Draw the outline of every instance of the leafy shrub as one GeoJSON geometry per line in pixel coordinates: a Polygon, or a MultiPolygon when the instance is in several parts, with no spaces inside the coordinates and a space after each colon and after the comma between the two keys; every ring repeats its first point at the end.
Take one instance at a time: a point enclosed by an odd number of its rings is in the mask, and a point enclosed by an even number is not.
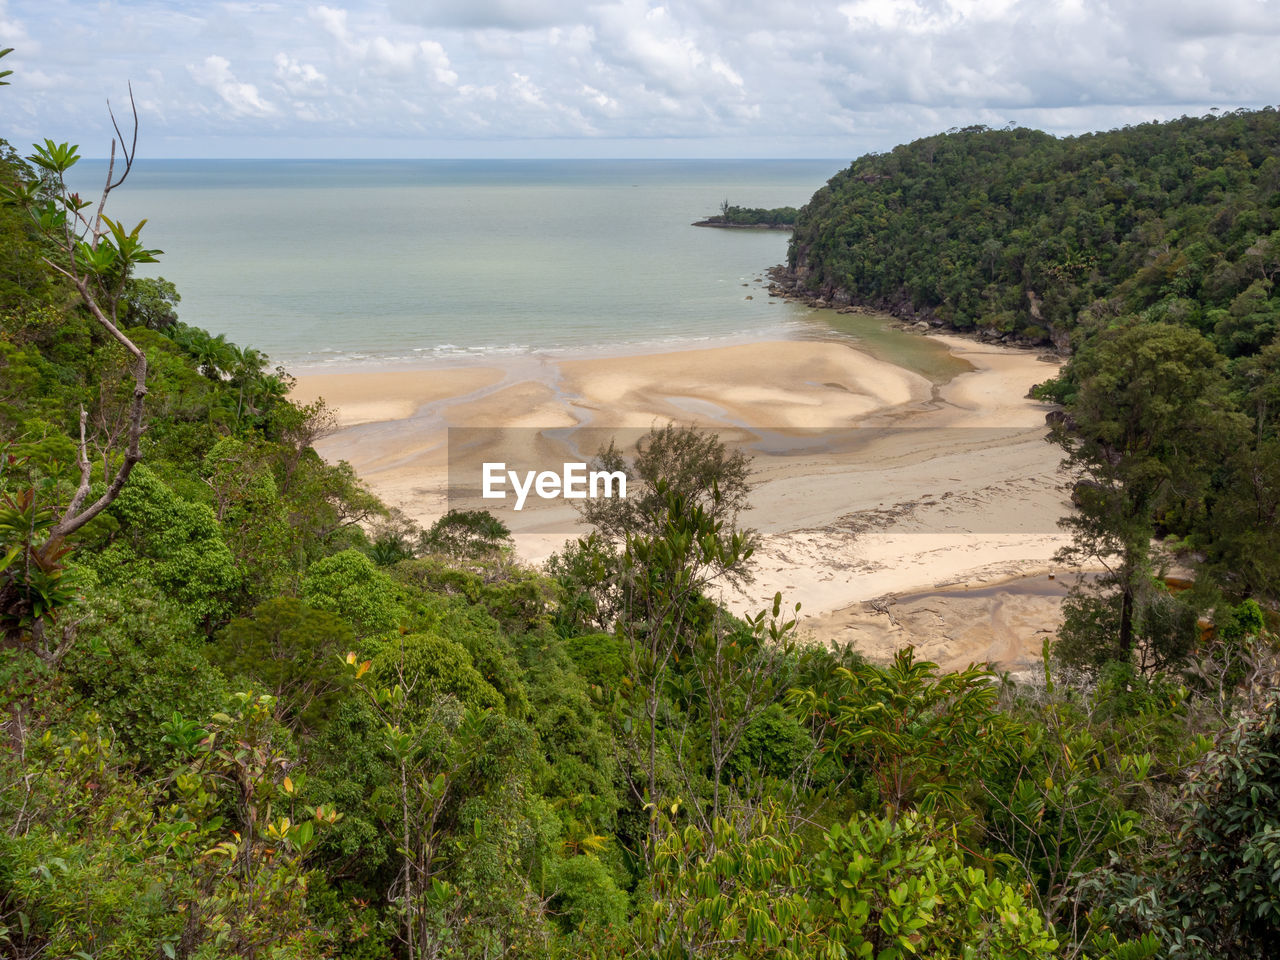
{"type": "Polygon", "coordinates": [[[615,688],[628,671],[626,642],[616,635],[603,633],[592,633],[586,635],[571,637],[564,641],[564,648],[577,667],[583,678],[589,682],[607,688],[615,688]]]}
{"type": "Polygon", "coordinates": [[[517,634],[538,629],[546,623],[554,594],[554,586],[544,575],[515,562],[508,556],[492,555],[472,560],[446,560],[436,555],[400,563],[391,571],[398,581],[415,587],[427,594],[440,594],[465,600],[470,605],[483,608],[506,633],[517,634]]]}
{"type": "Polygon", "coordinates": [[[567,544],[546,560],[546,570],[560,588],[553,620],[557,630],[564,636],[586,631],[609,629],[621,608],[622,600],[618,585],[622,562],[621,551],[600,533],[594,532],[567,544]]]}
{"type": "Polygon", "coordinates": [[[1191,813],[1180,835],[1182,854],[1173,861],[1179,866],[1178,886],[1186,912],[1196,920],[1208,954],[1221,957],[1263,956],[1280,936],[1280,698],[1276,698],[1258,715],[1243,721],[1225,735],[1192,779],[1185,799],[1191,813]]]}
{"type": "Polygon", "coordinates": [[[910,813],[894,821],[863,815],[830,829],[812,867],[818,912],[830,916],[831,934],[853,956],[886,957],[970,957],[987,956],[1010,960],[1056,957],[1056,942],[1037,911],[1013,885],[964,863],[954,834],[910,813]]]}
{"type": "Polygon", "coordinates": [[[1051,960],[1057,944],[1038,913],[1014,886],[964,862],[954,833],[912,813],[891,819],[859,814],[827,831],[816,854],[805,858],[795,831],[776,808],[767,808],[739,827],[718,820],[710,837],[691,825],[679,831],[668,824],[655,858],[653,900],[642,909],[646,946],[660,959],[710,958],[806,960],[812,957],[859,957],[894,960],[910,957],[998,957],[1002,960],[1051,960]]]}
{"type": "Polygon", "coordinates": [[[1161,943],[1161,956],[1174,960],[1247,960],[1270,956],[1280,931],[1280,700],[1276,699],[1223,734],[1186,783],[1179,799],[1180,827],[1145,858],[1128,861],[1115,857],[1109,867],[1088,877],[1085,885],[1097,905],[1090,917],[1096,938],[1105,943],[1112,934],[1161,943]]]}
{"type": "Polygon", "coordinates": [[[586,855],[572,857],[555,863],[548,879],[548,890],[554,891],[550,899],[550,909],[563,929],[568,931],[591,927],[621,926],[625,922],[628,906],[628,898],[605,865],[594,856],[586,855]]]}

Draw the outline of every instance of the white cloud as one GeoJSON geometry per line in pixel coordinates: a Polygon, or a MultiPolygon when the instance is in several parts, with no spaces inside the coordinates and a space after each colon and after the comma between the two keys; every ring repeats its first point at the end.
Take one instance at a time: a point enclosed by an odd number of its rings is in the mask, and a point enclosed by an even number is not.
{"type": "Polygon", "coordinates": [[[511,91],[514,96],[524,104],[545,109],[547,105],[544,101],[542,92],[536,84],[531,81],[529,77],[513,71],[512,75],[511,91]]]}
{"type": "Polygon", "coordinates": [[[10,16],[7,2],[0,0],[0,48],[14,48],[15,52],[7,57],[5,69],[12,69],[12,58],[16,56],[40,54],[41,46],[29,34],[23,21],[10,16]]]}
{"type": "Polygon", "coordinates": [[[913,0],[857,0],[841,5],[837,8],[847,19],[850,27],[855,30],[865,27],[887,30],[905,30],[913,33],[926,31],[936,19],[924,10],[913,0]]]}
{"type": "Polygon", "coordinates": [[[626,0],[601,12],[601,28],[606,40],[605,54],[616,63],[638,71],[648,86],[666,93],[698,95],[711,92],[707,85],[717,86],[717,80],[738,88],[743,86],[743,79],[720,54],[704,50],[704,44],[714,43],[714,36],[707,30],[701,36],[676,18],[666,5],[650,6],[643,0],[626,0]]]}
{"type": "Polygon", "coordinates": [[[459,95],[465,98],[496,101],[498,97],[498,91],[496,86],[490,85],[485,86],[463,85],[458,88],[459,95]]]}
{"type": "Polygon", "coordinates": [[[283,89],[294,97],[304,97],[324,95],[327,91],[326,76],[310,63],[302,63],[297,59],[283,52],[278,52],[274,58],[276,80],[283,89]]]}
{"type": "Polygon", "coordinates": [[[207,56],[199,65],[189,65],[188,69],[197,83],[214,91],[231,110],[234,115],[250,117],[265,117],[276,113],[276,107],[260,97],[256,85],[239,81],[231,71],[230,62],[224,57],[215,54],[207,56]]]}
{"type": "Polygon", "coordinates": [[[452,68],[448,57],[442,45],[434,41],[427,40],[420,42],[419,47],[423,60],[440,84],[453,85],[457,83],[458,75],[452,68]]]}
{"type": "Polygon", "coordinates": [[[581,88],[581,93],[600,110],[611,115],[616,115],[619,110],[619,104],[617,100],[607,94],[588,85],[584,84],[581,88]]]}
{"type": "MultiPolygon", "coordinates": [[[[869,28],[916,35],[942,32],[966,23],[971,24],[993,23],[1006,19],[1019,0],[944,0],[938,3],[927,0],[852,0],[837,7],[854,32],[869,28]]],[[[1046,4],[1036,8],[1041,13],[1053,10],[1053,4],[1046,4]]]]}
{"type": "Polygon", "coordinates": [[[424,65],[438,83],[450,86],[456,84],[458,78],[442,45],[435,40],[393,40],[383,35],[358,36],[348,27],[349,14],[347,10],[322,5],[311,9],[311,14],[333,38],[346,56],[377,74],[406,77],[424,65]]]}
{"type": "Polygon", "coordinates": [[[0,61],[0,67],[15,70],[15,76],[20,77],[20,81],[24,87],[40,91],[49,91],[63,89],[72,86],[73,82],[66,72],[60,71],[53,73],[49,73],[39,67],[19,66],[12,66],[17,61],[10,61],[7,57],[4,61],[0,61]]]}

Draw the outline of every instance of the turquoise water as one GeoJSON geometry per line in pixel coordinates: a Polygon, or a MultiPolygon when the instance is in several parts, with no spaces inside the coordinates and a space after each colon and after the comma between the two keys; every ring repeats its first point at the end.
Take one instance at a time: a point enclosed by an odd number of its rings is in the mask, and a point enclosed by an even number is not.
{"type": "MultiPolygon", "coordinates": [[[[175,282],[182,295],[180,318],[260,349],[293,370],[396,364],[534,352],[588,352],[825,332],[810,310],[783,302],[770,303],[756,279],[786,256],[787,232],[698,229],[690,222],[715,212],[723,199],[745,206],[801,206],[842,164],[827,161],[140,161],[126,185],[111,197],[115,215],[131,223],[147,216],[147,244],[166,250],[155,273],[175,282]]],[[[105,165],[85,163],[76,186],[95,187],[105,165]]]]}

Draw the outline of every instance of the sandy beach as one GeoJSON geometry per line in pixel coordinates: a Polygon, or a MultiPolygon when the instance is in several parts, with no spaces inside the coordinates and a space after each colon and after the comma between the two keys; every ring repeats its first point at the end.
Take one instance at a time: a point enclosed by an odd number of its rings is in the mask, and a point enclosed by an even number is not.
{"type": "MultiPolygon", "coordinates": [[[[752,507],[743,520],[762,534],[754,581],[744,595],[725,598],[738,610],[756,611],[779,590],[787,603],[801,602],[803,630],[820,642],[852,643],[871,658],[883,659],[908,642],[948,668],[987,659],[1013,670],[1038,661],[1043,640],[1056,626],[1064,579],[1051,558],[1065,540],[1055,522],[1069,507],[1057,466],[1061,451],[1044,441],[1046,405],[1025,398],[1028,388],[1057,371],[1033,353],[954,337],[932,338],[972,368],[942,384],[837,341],[776,341],[647,355],[579,358],[523,357],[501,364],[416,370],[300,375],[294,397],[305,402],[322,396],[337,415],[339,429],[316,445],[326,459],[347,459],[376,493],[426,526],[446,510],[449,429],[475,446],[474,457],[537,462],[595,452],[578,448],[613,429],[638,431],[669,422],[698,424],[754,451],[752,507]]],[[[535,564],[584,531],[564,502],[550,508],[500,516],[512,527],[521,557],[535,564]]]]}

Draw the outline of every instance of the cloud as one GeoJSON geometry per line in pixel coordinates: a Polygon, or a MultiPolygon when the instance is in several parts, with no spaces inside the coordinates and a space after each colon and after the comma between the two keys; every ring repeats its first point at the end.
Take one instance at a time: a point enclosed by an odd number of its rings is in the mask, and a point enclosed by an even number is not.
{"type": "Polygon", "coordinates": [[[311,64],[301,63],[295,58],[283,52],[278,52],[274,58],[276,81],[286,92],[295,97],[306,97],[323,95],[327,90],[326,76],[311,64]]]}
{"type": "Polygon", "coordinates": [[[404,23],[431,26],[471,29],[494,29],[522,31],[581,22],[586,12],[585,4],[576,0],[440,0],[425,4],[417,0],[394,0],[390,5],[391,14],[404,23]]]}
{"type": "Polygon", "coordinates": [[[854,30],[869,27],[912,35],[937,34],[964,24],[992,23],[1004,20],[1019,0],[951,0],[947,2],[930,2],[926,0],[852,0],[836,7],[854,30]]]}
{"type": "Polygon", "coordinates": [[[599,110],[611,116],[616,115],[619,110],[619,104],[617,100],[607,94],[583,83],[580,93],[599,110]]]}
{"type": "Polygon", "coordinates": [[[427,40],[420,42],[419,47],[423,61],[431,71],[438,82],[445,85],[453,85],[457,83],[458,75],[452,68],[448,57],[444,49],[438,42],[427,40]]]}
{"type": "Polygon", "coordinates": [[[747,152],[853,156],[954,126],[1015,120],[1061,133],[1274,101],[1280,84],[1278,0],[1000,0],[430,0],[311,0],[311,6],[268,0],[146,0],[90,4],[75,0],[0,0],[0,46],[15,45],[13,86],[4,88],[8,117],[37,118],[44,134],[88,144],[111,140],[102,92],[118,104],[130,79],[143,106],[145,129],[171,155],[250,155],[259,147],[238,146],[261,131],[253,121],[268,117],[282,150],[349,155],[381,149],[430,155],[444,144],[476,143],[470,155],[484,155],[496,139],[574,155],[591,152],[595,140],[612,140],[624,156],[661,148],[715,156],[747,152]]]}
{"type": "Polygon", "coordinates": [[[532,82],[530,78],[517,72],[512,72],[511,92],[520,102],[526,105],[543,109],[547,106],[543,99],[543,93],[536,84],[532,82]]]}
{"type": "MultiPolygon", "coordinates": [[[[19,56],[23,54],[32,55],[40,53],[42,47],[29,34],[25,25],[22,21],[9,15],[8,5],[4,0],[0,0],[0,48],[11,47],[16,51],[12,56],[19,56]]],[[[11,68],[12,60],[6,62],[6,68],[11,68]]]]}
{"type": "Polygon", "coordinates": [[[357,36],[348,26],[349,14],[347,10],[320,5],[311,9],[311,14],[337,43],[346,56],[377,74],[405,77],[413,73],[424,64],[437,82],[444,85],[454,85],[458,78],[442,45],[434,40],[393,40],[383,35],[357,36]]]}
{"type": "Polygon", "coordinates": [[[670,94],[701,95],[711,93],[724,83],[739,89],[745,84],[741,76],[720,54],[706,50],[703,45],[715,42],[709,31],[699,31],[680,22],[665,5],[650,6],[642,0],[630,0],[602,12],[600,28],[607,44],[606,54],[613,62],[637,71],[649,87],[670,94]]]}
{"type": "Polygon", "coordinates": [[[20,77],[20,81],[24,88],[41,91],[49,91],[66,89],[72,85],[72,80],[66,72],[60,71],[51,74],[38,67],[14,66],[17,62],[6,59],[0,62],[0,67],[15,70],[15,76],[20,77]]]}
{"type": "Polygon", "coordinates": [[[265,117],[276,113],[276,107],[262,98],[254,84],[239,81],[231,71],[230,62],[225,58],[215,54],[207,56],[201,64],[188,66],[189,73],[197,83],[214,91],[231,110],[234,115],[250,117],[265,117]]]}

